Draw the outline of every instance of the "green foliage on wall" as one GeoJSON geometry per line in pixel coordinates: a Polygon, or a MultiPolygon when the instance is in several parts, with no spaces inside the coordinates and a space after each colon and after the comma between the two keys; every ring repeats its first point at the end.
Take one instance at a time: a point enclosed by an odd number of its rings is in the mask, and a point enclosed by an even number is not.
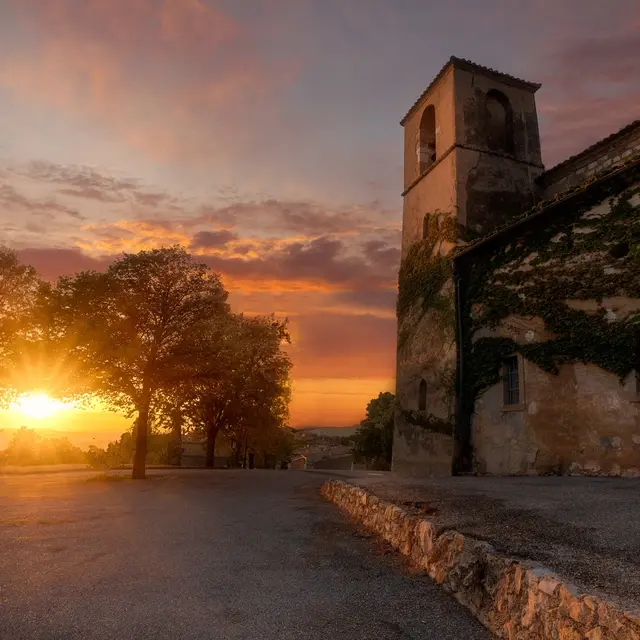
{"type": "Polygon", "coordinates": [[[545,216],[544,224],[530,225],[518,235],[475,252],[472,264],[466,269],[464,350],[467,364],[467,389],[472,399],[500,380],[501,361],[508,354],[518,352],[546,371],[555,374],[562,363],[594,364],[623,378],[637,365],[640,313],[632,312],[620,318],[615,317],[602,308],[590,312],[576,307],[571,301],[601,301],[609,297],[640,298],[640,206],[632,204],[631,199],[638,190],[628,189],[619,197],[614,197],[619,190],[614,181],[606,194],[596,191],[591,200],[554,216],[545,216]],[[482,328],[495,328],[509,316],[540,318],[544,322],[545,338],[537,342],[520,344],[506,337],[483,337],[472,343],[472,337],[482,328]]]}
{"type": "MultiPolygon", "coordinates": [[[[410,246],[400,268],[399,277],[399,291],[397,305],[398,327],[398,349],[402,350],[415,333],[422,319],[429,313],[428,325],[446,341],[454,341],[455,313],[452,283],[452,264],[450,258],[451,245],[455,245],[458,233],[456,218],[449,214],[437,211],[425,215],[424,238],[410,246]]],[[[441,398],[450,398],[452,402],[444,401],[453,406],[455,371],[449,362],[430,361],[425,372],[430,390],[441,398]]],[[[452,421],[438,417],[429,412],[400,409],[400,413],[405,423],[421,427],[430,431],[451,434],[453,430],[452,421]]]]}
{"type": "Polygon", "coordinates": [[[452,267],[450,257],[441,253],[445,243],[456,243],[457,225],[456,220],[449,215],[436,211],[425,215],[425,237],[409,247],[407,253],[400,266],[398,282],[397,316],[399,325],[398,348],[402,348],[417,325],[427,312],[435,311],[444,323],[453,327],[454,311],[451,295],[441,293],[445,285],[452,277],[452,267]],[[404,320],[413,310],[419,309],[416,319],[409,325],[404,320]]]}

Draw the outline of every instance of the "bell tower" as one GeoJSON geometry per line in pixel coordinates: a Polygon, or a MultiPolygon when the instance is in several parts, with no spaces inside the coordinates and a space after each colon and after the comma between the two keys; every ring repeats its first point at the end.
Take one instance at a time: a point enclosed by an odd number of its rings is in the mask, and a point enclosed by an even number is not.
{"type": "Polygon", "coordinates": [[[451,473],[453,462],[453,425],[455,421],[455,394],[450,380],[455,379],[456,354],[454,316],[454,291],[450,277],[445,277],[450,264],[446,256],[455,245],[455,231],[460,225],[473,234],[484,235],[531,207],[536,200],[535,179],[543,170],[534,94],[540,86],[452,56],[400,122],[404,129],[404,167],[402,259],[398,313],[397,399],[399,403],[394,440],[393,469],[412,475],[445,475],[451,473]],[[407,286],[418,290],[407,293],[407,286]]]}
{"type": "Polygon", "coordinates": [[[436,210],[455,214],[457,221],[477,233],[484,234],[533,205],[535,198],[534,178],[543,172],[537,116],[534,95],[541,85],[516,78],[453,56],[409,110],[401,122],[404,130],[403,250],[421,237],[423,214],[436,210]]]}

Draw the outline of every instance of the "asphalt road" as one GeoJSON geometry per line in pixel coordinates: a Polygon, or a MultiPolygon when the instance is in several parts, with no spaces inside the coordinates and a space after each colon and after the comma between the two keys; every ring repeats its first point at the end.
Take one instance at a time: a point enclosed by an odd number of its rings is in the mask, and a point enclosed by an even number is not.
{"type": "Polygon", "coordinates": [[[58,474],[0,478],[0,640],[189,639],[397,639],[472,640],[492,637],[464,608],[422,574],[414,572],[384,544],[354,526],[332,505],[318,496],[318,487],[327,475],[289,471],[185,471],[156,471],[145,481],[95,479],[95,474],[58,474]]]}

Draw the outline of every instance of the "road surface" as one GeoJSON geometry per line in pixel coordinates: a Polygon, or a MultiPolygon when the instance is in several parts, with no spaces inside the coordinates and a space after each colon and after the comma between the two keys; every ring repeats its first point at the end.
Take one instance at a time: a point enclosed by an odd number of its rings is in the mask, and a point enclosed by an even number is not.
{"type": "Polygon", "coordinates": [[[351,524],[335,507],[317,495],[325,474],[300,471],[157,470],[145,481],[101,478],[94,473],[55,474],[0,478],[0,636],[1,640],[228,639],[396,639],[473,640],[493,637],[461,606],[425,576],[416,573],[382,543],[351,524]]]}

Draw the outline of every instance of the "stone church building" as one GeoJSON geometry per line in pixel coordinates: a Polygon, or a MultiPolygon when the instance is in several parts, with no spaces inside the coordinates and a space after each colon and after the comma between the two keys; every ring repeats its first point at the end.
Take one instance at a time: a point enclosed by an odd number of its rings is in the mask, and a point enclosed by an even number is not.
{"type": "Polygon", "coordinates": [[[466,473],[511,475],[570,474],[640,476],[640,120],[633,123],[550,169],[542,164],[535,95],[540,86],[457,58],[450,59],[404,117],[404,174],[402,252],[398,298],[397,407],[392,468],[399,473],[420,476],[466,473]]]}

